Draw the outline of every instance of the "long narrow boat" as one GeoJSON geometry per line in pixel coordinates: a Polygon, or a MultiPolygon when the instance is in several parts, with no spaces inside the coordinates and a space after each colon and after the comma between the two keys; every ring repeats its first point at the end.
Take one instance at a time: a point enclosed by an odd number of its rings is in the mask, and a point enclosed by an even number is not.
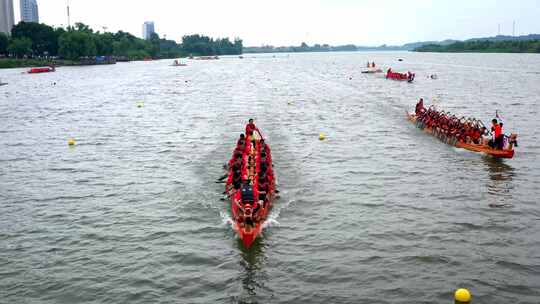
{"type": "Polygon", "coordinates": [[[245,146],[242,153],[241,166],[241,186],[235,185],[232,168],[229,168],[229,175],[226,184],[226,190],[230,196],[233,226],[246,248],[251,247],[256,238],[261,235],[264,223],[268,216],[271,209],[275,194],[275,179],[272,167],[271,151],[267,144],[262,139],[262,137],[258,131],[257,134],[252,136],[249,140],[245,141],[245,146]],[[266,194],[261,190],[267,186],[266,194]],[[264,178],[263,185],[259,183],[264,178]],[[261,155],[265,155],[264,159],[261,155]]]}
{"type": "MultiPolygon", "coordinates": [[[[455,140],[449,140],[442,137],[437,136],[433,129],[428,127],[425,127],[420,129],[424,130],[423,131],[436,137],[442,140],[446,143],[455,147],[465,149],[473,152],[482,153],[498,158],[513,158],[514,154],[513,143],[509,144],[507,149],[495,149],[485,144],[470,144],[455,140]]],[[[412,113],[406,112],[407,117],[409,121],[414,124],[418,127],[416,115],[412,113]]],[[[514,141],[516,135],[511,135],[514,136],[514,141]]]]}
{"type": "Polygon", "coordinates": [[[414,73],[411,74],[394,72],[390,70],[386,72],[386,78],[400,81],[407,81],[410,83],[414,81],[415,75],[414,73]]]}
{"type": "Polygon", "coordinates": [[[30,74],[43,73],[54,72],[55,70],[55,68],[53,67],[38,67],[36,68],[32,68],[27,72],[30,74]]]}

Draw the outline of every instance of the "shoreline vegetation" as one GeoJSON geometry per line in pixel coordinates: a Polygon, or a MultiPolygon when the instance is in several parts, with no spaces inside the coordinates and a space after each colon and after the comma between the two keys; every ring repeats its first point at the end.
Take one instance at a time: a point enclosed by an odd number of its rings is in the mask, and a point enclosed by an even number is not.
{"type": "Polygon", "coordinates": [[[184,36],[181,43],[161,38],[154,32],[148,40],[136,37],[129,33],[121,31],[115,33],[95,31],[83,23],[79,23],[67,28],[55,28],[45,24],[21,22],[13,27],[10,37],[0,32],[0,68],[16,68],[52,65],[61,66],[115,64],[119,62],[159,59],[171,59],[195,56],[240,55],[244,53],[275,53],[320,52],[389,51],[399,51],[463,53],[540,53],[540,35],[515,36],[500,36],[459,41],[453,40],[408,43],[400,46],[381,45],[377,47],[359,46],[352,44],[333,46],[326,44],[317,44],[310,46],[303,42],[298,46],[286,46],[276,47],[269,45],[258,47],[243,47],[243,42],[239,37],[231,41],[227,38],[213,38],[197,34],[184,36]]]}
{"type": "Polygon", "coordinates": [[[454,52],[499,53],[540,53],[540,39],[533,39],[529,40],[521,39],[514,39],[510,38],[499,40],[489,40],[494,38],[481,38],[477,40],[458,41],[452,40],[447,40],[440,42],[419,42],[406,44],[402,46],[390,46],[384,45],[377,47],[356,46],[351,44],[338,46],[331,46],[327,44],[316,44],[312,46],[303,43],[299,46],[287,46],[275,47],[270,45],[258,47],[244,47],[244,53],[284,53],[307,52],[339,52],[344,51],[348,52],[375,51],[403,51],[426,52],[454,52]]]}
{"type": "Polygon", "coordinates": [[[424,45],[414,49],[415,52],[434,52],[457,53],[540,53],[540,40],[504,40],[500,41],[482,40],[473,40],[475,41],[456,42],[447,45],[431,44],[424,45]]]}
{"type": "Polygon", "coordinates": [[[226,38],[214,38],[197,34],[184,36],[180,44],[175,41],[161,38],[154,32],[148,40],[136,37],[129,33],[119,31],[115,33],[95,31],[83,23],[77,23],[73,26],[66,28],[54,28],[45,24],[21,22],[13,27],[10,37],[0,32],[0,68],[10,68],[40,66],[52,64],[60,65],[83,65],[114,64],[118,61],[146,60],[155,59],[171,59],[192,56],[240,55],[243,51],[243,41],[236,37],[233,42],[226,38]]]}

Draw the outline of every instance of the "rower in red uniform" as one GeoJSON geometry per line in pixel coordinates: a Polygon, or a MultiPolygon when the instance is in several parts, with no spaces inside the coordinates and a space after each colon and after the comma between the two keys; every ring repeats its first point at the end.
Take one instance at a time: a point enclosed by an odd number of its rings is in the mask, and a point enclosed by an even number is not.
{"type": "Polygon", "coordinates": [[[415,113],[416,111],[416,116],[420,116],[425,110],[423,104],[423,98],[420,98],[420,99],[416,106],[415,113]]]}
{"type": "Polygon", "coordinates": [[[237,146],[244,145],[246,139],[244,134],[240,134],[240,136],[237,142],[237,146]]]}

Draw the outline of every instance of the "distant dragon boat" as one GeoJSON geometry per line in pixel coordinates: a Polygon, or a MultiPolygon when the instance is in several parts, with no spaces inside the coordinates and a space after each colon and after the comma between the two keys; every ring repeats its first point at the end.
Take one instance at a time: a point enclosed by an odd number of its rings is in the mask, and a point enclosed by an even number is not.
{"type": "Polygon", "coordinates": [[[271,151],[258,131],[245,141],[245,146],[242,152],[240,169],[241,175],[241,181],[235,181],[235,173],[232,168],[229,168],[229,173],[226,185],[226,191],[230,197],[233,227],[246,248],[249,248],[261,233],[263,228],[263,224],[269,215],[275,195],[275,180],[272,165],[271,151]]]}
{"type": "Polygon", "coordinates": [[[41,67],[31,68],[28,72],[29,74],[46,73],[51,72],[55,72],[55,67],[51,66],[53,67],[41,67]]]}
{"type": "Polygon", "coordinates": [[[514,145],[517,144],[517,135],[513,134],[506,138],[508,143],[504,149],[495,149],[484,143],[479,144],[469,143],[464,142],[456,139],[457,138],[450,138],[432,128],[423,126],[418,122],[415,114],[407,112],[406,113],[408,120],[426,133],[430,134],[438,138],[442,141],[448,144],[457,148],[461,148],[470,151],[490,155],[496,158],[507,158],[511,159],[514,155],[514,145]]]}
{"type": "Polygon", "coordinates": [[[406,81],[410,83],[414,81],[415,77],[415,74],[413,73],[402,73],[394,72],[390,69],[389,69],[386,74],[386,78],[400,81],[406,81]]]}

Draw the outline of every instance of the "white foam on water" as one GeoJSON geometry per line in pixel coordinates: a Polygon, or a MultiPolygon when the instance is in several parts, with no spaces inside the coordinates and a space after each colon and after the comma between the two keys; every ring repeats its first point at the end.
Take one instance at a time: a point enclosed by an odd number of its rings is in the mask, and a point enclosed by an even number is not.
{"type": "Polygon", "coordinates": [[[280,224],[277,220],[270,218],[263,223],[262,228],[264,229],[269,228],[275,226],[279,226],[280,224]]]}
{"type": "Polygon", "coordinates": [[[220,211],[220,216],[222,220],[222,224],[225,226],[230,226],[232,230],[233,229],[234,229],[233,225],[233,221],[231,217],[225,212],[224,211],[220,211]]]}
{"type": "Polygon", "coordinates": [[[281,211],[282,210],[289,207],[294,200],[290,200],[285,203],[274,207],[269,215],[267,220],[263,223],[263,229],[276,226],[278,226],[281,224],[276,220],[279,218],[281,211]]]}

